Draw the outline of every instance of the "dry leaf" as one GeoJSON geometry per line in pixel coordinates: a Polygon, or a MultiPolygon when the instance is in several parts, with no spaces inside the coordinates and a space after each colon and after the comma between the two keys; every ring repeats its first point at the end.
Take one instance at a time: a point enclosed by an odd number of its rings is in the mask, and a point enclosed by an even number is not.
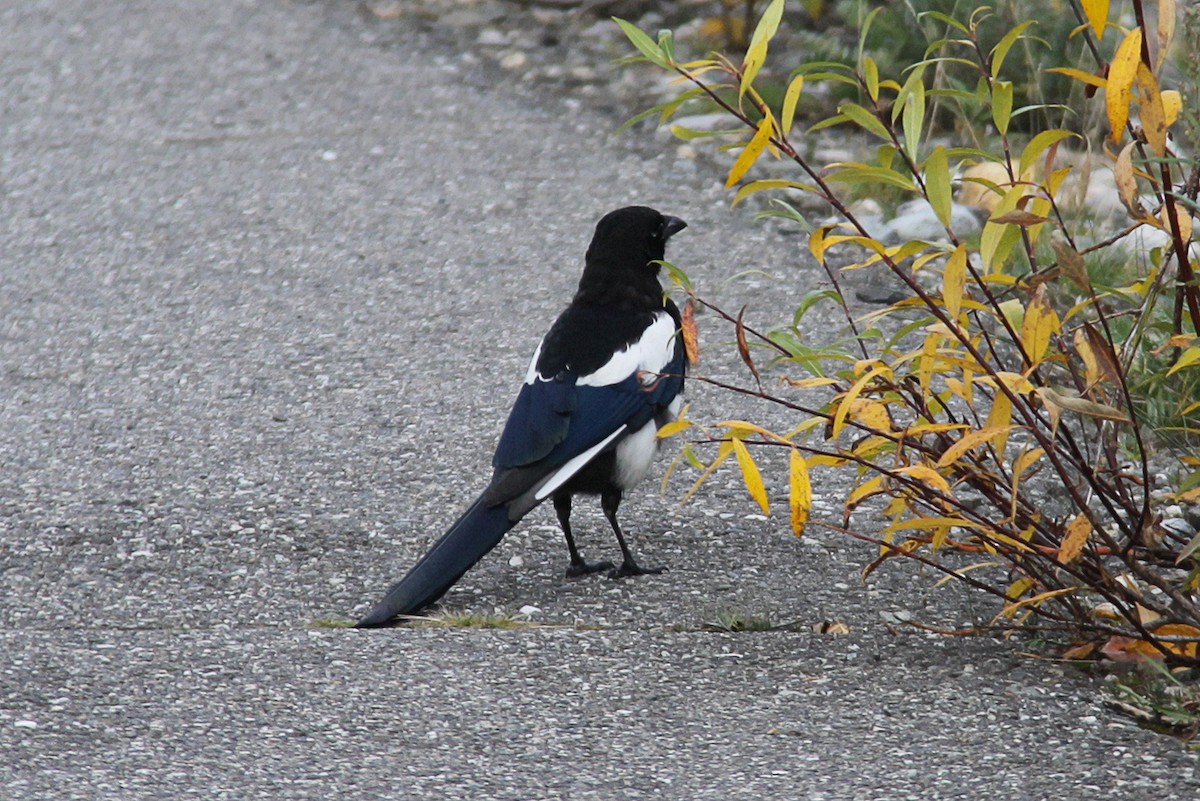
{"type": "Polygon", "coordinates": [[[687,361],[693,367],[698,366],[700,361],[700,350],[698,340],[698,330],[695,319],[695,311],[694,302],[689,298],[685,304],[681,316],[681,328],[687,361]]]}
{"type": "Polygon", "coordinates": [[[1061,564],[1068,564],[1077,560],[1082,553],[1084,548],[1093,529],[1092,525],[1086,514],[1081,512],[1067,526],[1057,556],[1057,561],[1061,564]]]}
{"type": "Polygon", "coordinates": [[[1023,227],[1028,227],[1041,224],[1047,222],[1048,218],[1020,209],[1015,209],[992,219],[990,222],[1006,224],[1014,224],[1023,227]]]}
{"type": "Polygon", "coordinates": [[[756,383],[761,387],[761,378],[751,356],[747,340],[743,318],[747,307],[743,306],[739,312],[735,325],[736,340],[739,353],[743,361],[747,366],[755,379],[756,383]]]}

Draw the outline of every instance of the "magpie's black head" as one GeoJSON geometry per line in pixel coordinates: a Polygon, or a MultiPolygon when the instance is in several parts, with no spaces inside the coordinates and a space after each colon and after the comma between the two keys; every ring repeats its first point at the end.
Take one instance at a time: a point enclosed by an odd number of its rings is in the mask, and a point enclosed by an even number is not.
{"type": "MultiPolygon", "coordinates": [[[[608,213],[598,222],[587,256],[587,263],[605,263],[613,267],[639,270],[647,267],[649,262],[664,259],[666,240],[687,226],[682,219],[665,215],[651,208],[643,206],[630,206],[608,213]]],[[[650,270],[657,273],[657,265],[652,265],[650,270]]]]}

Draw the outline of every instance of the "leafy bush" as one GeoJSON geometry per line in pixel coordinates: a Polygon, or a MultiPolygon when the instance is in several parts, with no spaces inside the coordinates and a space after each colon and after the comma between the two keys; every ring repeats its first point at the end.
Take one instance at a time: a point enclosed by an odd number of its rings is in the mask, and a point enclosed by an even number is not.
{"type": "MultiPolygon", "coordinates": [[[[1056,70],[1091,91],[1110,127],[1111,167],[1127,220],[1119,225],[1065,212],[1060,198],[1080,168],[1062,156],[1074,133],[1063,129],[1032,130],[1019,142],[1012,121],[1035,110],[1015,106],[1009,67],[1016,47],[1036,46],[1034,20],[1020,21],[989,43],[979,33],[991,14],[982,7],[961,20],[936,11],[923,16],[950,31],[918,63],[890,78],[868,54],[852,65],[804,64],[791,71],[781,103],[772,109],[755,84],[782,19],[784,0],[773,0],[765,9],[740,63],[722,56],[682,61],[669,30],[653,37],[618,19],[639,57],[682,77],[688,88],[650,112],[664,121],[698,101],[717,105],[749,132],[726,178],[735,205],[763,191],[772,199],[767,213],[808,229],[810,249],[832,287],[803,297],[789,326],[761,335],[723,311],[757,386],[726,388],[767,399],[799,414],[794,429],[782,434],[749,421],[728,421],[706,437],[717,449],[703,464],[697,487],[732,456],[755,500],[767,508],[767,494],[754,453],[767,447],[789,451],[790,524],[798,537],[810,523],[813,470],[848,471],[853,477],[839,531],[879,546],[879,557],[864,572],[900,556],[996,598],[995,627],[1071,634],[1070,657],[1152,658],[1179,665],[1200,665],[1200,539],[1166,526],[1152,492],[1151,450],[1163,442],[1147,422],[1173,421],[1186,434],[1199,404],[1177,391],[1175,410],[1153,409],[1167,387],[1194,387],[1200,364],[1200,294],[1189,249],[1199,173],[1173,151],[1171,132],[1182,111],[1181,93],[1162,87],[1164,58],[1173,35],[1174,3],[1160,2],[1163,23],[1147,28],[1140,0],[1131,2],[1137,25],[1126,30],[1108,20],[1108,2],[1084,0],[1087,23],[1074,31],[1098,57],[1105,39],[1117,42],[1113,56],[1090,71],[1069,67],[1056,70]],[[945,232],[940,237],[884,243],[847,202],[850,191],[896,191],[929,205],[945,232]],[[798,138],[835,125],[857,130],[878,141],[873,160],[816,165],[802,154],[798,138]],[[989,173],[965,173],[992,196],[990,213],[976,241],[954,231],[952,177],[977,163],[999,165],[989,173]],[[881,311],[855,318],[841,289],[849,270],[883,270],[904,286],[906,297],[881,311]],[[1096,281],[1121,241],[1138,228],[1159,231],[1165,244],[1146,253],[1147,273],[1125,287],[1096,281]],[[948,99],[995,128],[979,147],[931,142],[930,107],[948,99]],[[852,334],[848,347],[810,345],[802,321],[813,304],[837,303],[852,334]],[[798,108],[813,85],[821,81],[854,89],[833,115],[793,134],[798,108]],[[769,348],[784,378],[779,391],[762,390],[751,345],[769,348]],[[795,176],[746,180],[766,154],[793,163],[795,176]],[[802,198],[819,199],[837,219],[811,226],[796,206],[802,198]],[[930,83],[949,66],[978,77],[949,88],[930,83]],[[869,532],[859,522],[869,510],[883,514],[882,531],[869,532]],[[821,406],[805,406],[794,388],[824,392],[821,406]]],[[[1190,472],[1175,489],[1181,501],[1200,495],[1200,461],[1184,453],[1190,472]]],[[[663,430],[665,436],[704,428],[685,418],[663,430]]],[[[686,277],[673,267],[671,272],[690,294],[686,277]]]]}

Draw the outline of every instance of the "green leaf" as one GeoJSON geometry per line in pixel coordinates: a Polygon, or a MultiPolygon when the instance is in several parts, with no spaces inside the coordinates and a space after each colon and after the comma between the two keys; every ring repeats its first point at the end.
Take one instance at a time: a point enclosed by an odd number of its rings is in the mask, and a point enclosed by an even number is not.
{"type": "Polygon", "coordinates": [[[874,113],[862,106],[851,102],[845,102],[839,108],[839,112],[865,130],[885,140],[890,142],[892,138],[887,129],[874,113]]]}
{"type": "Polygon", "coordinates": [[[970,34],[969,30],[963,23],[944,13],[936,11],[925,11],[917,15],[919,19],[927,16],[952,27],[965,34],[970,34]]]}
{"type": "Polygon", "coordinates": [[[737,135],[743,133],[743,128],[738,128],[723,130],[697,130],[686,128],[680,125],[671,125],[670,130],[671,134],[682,141],[690,141],[703,138],[719,136],[737,135]]]}
{"type": "Polygon", "coordinates": [[[874,183],[893,186],[915,194],[918,190],[911,177],[889,169],[856,165],[841,168],[830,174],[826,180],[851,184],[874,183]]]}
{"type": "Polygon", "coordinates": [[[919,148],[922,135],[925,112],[925,87],[923,81],[924,68],[911,72],[900,94],[903,99],[903,116],[904,148],[911,161],[915,162],[919,161],[919,148]]]}
{"type": "Polygon", "coordinates": [[[1012,112],[1013,94],[1013,84],[1009,81],[994,80],[992,87],[992,104],[993,120],[1000,135],[1006,135],[1012,112]]]}
{"type": "Polygon", "coordinates": [[[863,75],[868,94],[873,102],[878,101],[879,93],[879,82],[878,67],[875,60],[868,56],[863,59],[863,75]]]}
{"type": "Polygon", "coordinates": [[[1049,147],[1065,138],[1078,135],[1068,131],[1056,129],[1044,131],[1033,137],[1022,152],[1019,163],[1019,176],[1025,176],[1034,165],[1037,160],[1049,147]]]}
{"type": "Polygon", "coordinates": [[[671,65],[662,50],[654,40],[631,23],[613,16],[613,21],[617,23],[630,41],[643,55],[646,59],[660,67],[669,69],[671,65]]]}
{"type": "Polygon", "coordinates": [[[1003,63],[1010,49],[1019,39],[1024,31],[1036,22],[1036,20],[1029,20],[1018,25],[1009,31],[991,51],[991,72],[993,76],[999,75],[1003,63]]]}
{"type": "Polygon", "coordinates": [[[939,220],[948,229],[950,224],[952,207],[952,197],[951,182],[948,161],[945,150],[942,146],[938,146],[926,161],[924,167],[925,189],[930,203],[939,220]]]}
{"type": "Polygon", "coordinates": [[[790,82],[785,95],[781,117],[781,134],[785,136],[790,132],[794,118],[795,112],[805,81],[805,76],[801,74],[795,76],[790,82]]]}
{"type": "Polygon", "coordinates": [[[659,30],[658,39],[658,46],[667,61],[672,63],[675,61],[673,32],[668,29],[659,30]]]}
{"type": "Polygon", "coordinates": [[[830,289],[823,289],[819,290],[812,290],[805,294],[797,307],[793,317],[793,326],[799,328],[801,322],[804,316],[812,307],[821,302],[826,301],[841,302],[841,296],[836,290],[830,289]]]}
{"type": "Polygon", "coordinates": [[[672,263],[664,260],[654,262],[665,270],[672,282],[679,286],[683,289],[690,292],[693,287],[691,280],[685,271],[672,263]]]}
{"type": "Polygon", "coordinates": [[[742,76],[739,87],[739,96],[744,95],[765,62],[769,43],[776,33],[782,17],[785,0],[772,0],[771,5],[765,10],[756,27],[742,65],[742,76]]]}

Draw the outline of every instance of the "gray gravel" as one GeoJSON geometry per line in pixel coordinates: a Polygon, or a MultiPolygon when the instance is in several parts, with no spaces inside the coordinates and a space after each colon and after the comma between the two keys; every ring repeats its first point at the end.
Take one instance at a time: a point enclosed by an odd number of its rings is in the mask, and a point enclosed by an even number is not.
{"type": "MultiPolygon", "coordinates": [[[[976,602],[899,567],[857,579],[868,552],[829,533],[794,541],[781,518],[761,516],[731,472],[683,509],[676,503],[693,476],[681,472],[660,495],[651,482],[622,512],[640,555],[672,571],[635,581],[563,580],[564,554],[551,511],[538,510],[448,596],[451,606],[479,613],[527,613],[541,627],[507,631],[432,629],[362,632],[313,626],[362,614],[482,485],[491,449],[532,346],[572,291],[594,220],[619,204],[646,202],[690,221],[670,253],[703,286],[766,328],[796,294],[820,282],[801,245],[731,212],[717,177],[636,132],[611,139],[617,121],[558,88],[518,87],[441,44],[347,3],[33,0],[0,6],[0,219],[0,799],[310,798],[713,799],[1196,798],[1198,755],[1105,710],[1098,680],[1021,654],[1023,643],[891,632],[879,615],[903,611],[953,625],[989,616],[976,602]],[[702,628],[731,609],[796,624],[793,630],[730,636],[702,628]],[[837,638],[812,631],[825,620],[845,621],[851,634],[837,638]],[[757,266],[772,270],[724,285],[727,275],[757,266]]],[[[775,414],[695,387],[695,415],[706,419],[775,414]]],[[[706,373],[737,377],[721,328],[704,317],[706,373]]],[[[597,508],[580,510],[585,553],[611,556],[614,546],[597,508]]],[[[822,501],[831,511],[840,487],[823,486],[822,501]]]]}

